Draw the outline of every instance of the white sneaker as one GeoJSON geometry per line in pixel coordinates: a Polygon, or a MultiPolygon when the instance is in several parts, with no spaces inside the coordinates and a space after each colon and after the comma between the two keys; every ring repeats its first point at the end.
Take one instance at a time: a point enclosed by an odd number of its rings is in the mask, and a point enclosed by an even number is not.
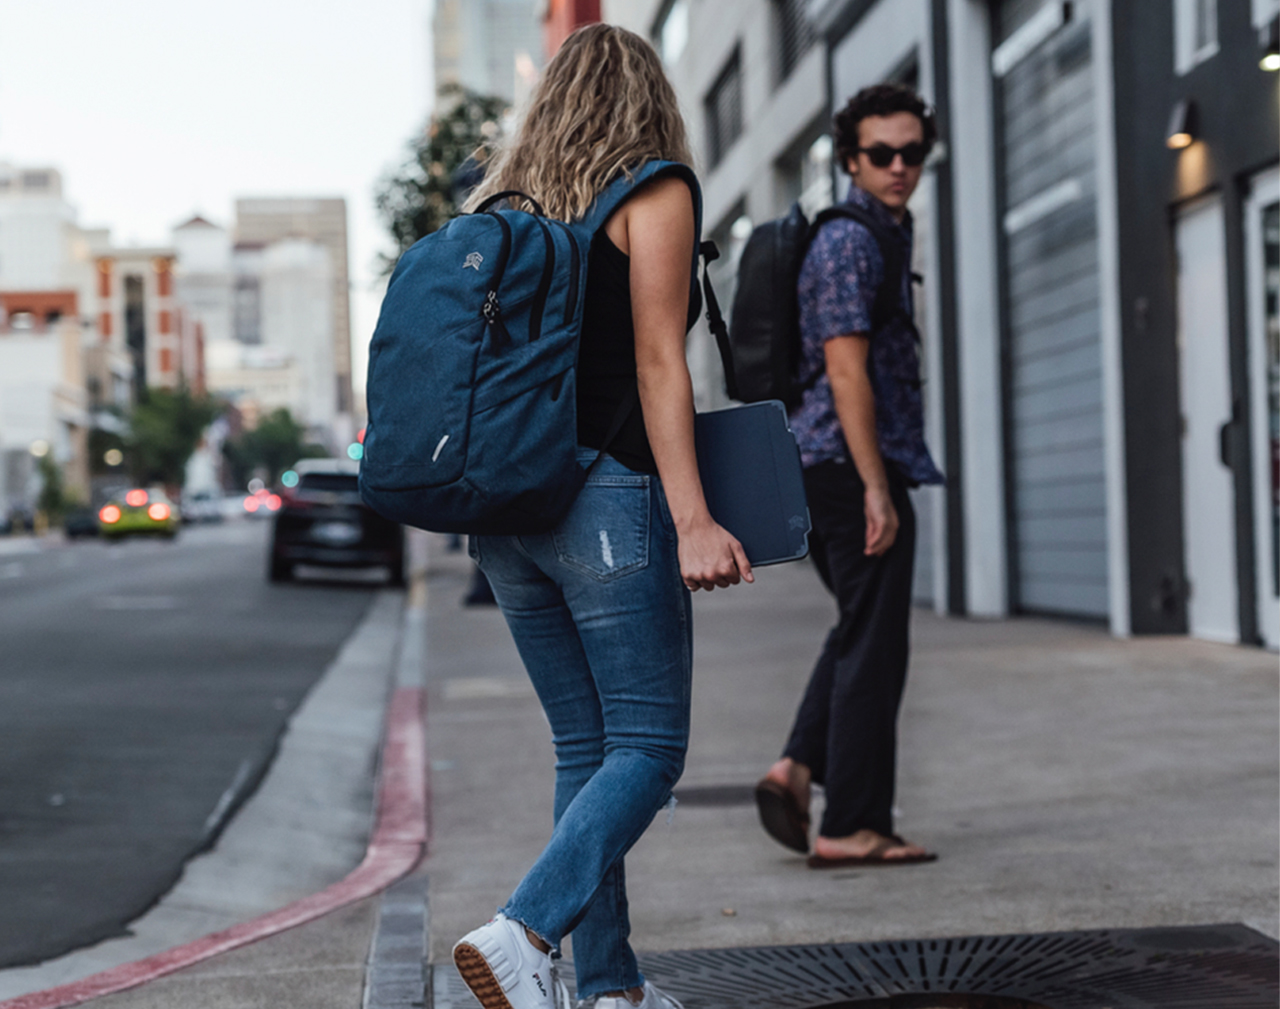
{"type": "Polygon", "coordinates": [[[643,997],[639,1003],[633,1003],[624,996],[600,997],[595,1000],[593,1009],[684,1009],[683,1005],[673,997],[663,992],[647,980],[643,987],[643,997]]]}
{"type": "Polygon", "coordinates": [[[567,1009],[571,1004],[567,989],[557,976],[550,955],[539,950],[528,939],[524,926],[499,912],[491,921],[467,934],[454,945],[452,955],[460,975],[484,1009],[567,1009]]]}

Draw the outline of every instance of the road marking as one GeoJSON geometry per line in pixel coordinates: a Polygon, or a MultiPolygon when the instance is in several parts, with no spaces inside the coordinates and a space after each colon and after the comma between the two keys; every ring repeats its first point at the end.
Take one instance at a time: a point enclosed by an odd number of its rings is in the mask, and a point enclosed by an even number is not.
{"type": "Polygon", "coordinates": [[[425,691],[419,687],[401,687],[392,692],[387,715],[386,741],[383,748],[376,823],[363,862],[340,882],[276,911],[138,961],[122,965],[65,985],[0,1001],[0,1009],[59,1009],[130,989],[219,955],[315,920],[342,907],[379,893],[414,870],[424,853],[429,837],[427,814],[429,803],[425,750],[424,717],[425,691]]]}
{"type": "Polygon", "coordinates": [[[172,596],[138,596],[111,595],[95,598],[91,604],[93,609],[98,610],[129,611],[144,611],[173,610],[179,608],[179,602],[177,598],[172,596]]]}

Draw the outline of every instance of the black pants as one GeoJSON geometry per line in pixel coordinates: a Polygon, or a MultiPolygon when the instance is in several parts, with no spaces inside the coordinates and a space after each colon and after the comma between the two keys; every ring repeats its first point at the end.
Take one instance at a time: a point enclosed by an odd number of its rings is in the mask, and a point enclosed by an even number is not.
{"type": "Polygon", "coordinates": [[[879,557],[865,556],[864,485],[852,463],[823,462],[805,469],[805,484],[813,527],[810,542],[812,557],[822,579],[837,599],[839,619],[827,638],[802,701],[784,755],[810,768],[814,782],[824,785],[827,805],[819,833],[827,837],[845,837],[867,827],[887,836],[893,833],[892,813],[896,766],[896,723],[906,675],[913,566],[916,534],[915,516],[904,481],[890,471],[891,496],[901,523],[893,546],[879,557]]]}

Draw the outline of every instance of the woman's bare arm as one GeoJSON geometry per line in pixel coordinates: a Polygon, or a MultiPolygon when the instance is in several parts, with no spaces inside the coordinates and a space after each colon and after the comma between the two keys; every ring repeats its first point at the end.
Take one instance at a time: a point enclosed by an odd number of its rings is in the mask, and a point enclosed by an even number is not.
{"type": "Polygon", "coordinates": [[[630,283],[639,391],[648,438],[678,535],[682,578],[690,589],[725,587],[743,580],[754,581],[750,565],[739,542],[712,519],[706,504],[698,471],[693,432],[693,389],[685,356],[685,339],[690,283],[690,264],[695,242],[692,198],[686,182],[672,178],[653,183],[631,198],[605,226],[611,240],[630,257],[630,283]]]}

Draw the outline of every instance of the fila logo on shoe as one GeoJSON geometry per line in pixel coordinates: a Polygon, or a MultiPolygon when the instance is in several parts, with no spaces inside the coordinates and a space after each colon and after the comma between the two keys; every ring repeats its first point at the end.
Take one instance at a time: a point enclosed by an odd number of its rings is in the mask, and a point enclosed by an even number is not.
{"type": "Polygon", "coordinates": [[[548,993],[546,988],[542,980],[537,972],[534,972],[532,976],[543,996],[546,997],[548,993]]]}

